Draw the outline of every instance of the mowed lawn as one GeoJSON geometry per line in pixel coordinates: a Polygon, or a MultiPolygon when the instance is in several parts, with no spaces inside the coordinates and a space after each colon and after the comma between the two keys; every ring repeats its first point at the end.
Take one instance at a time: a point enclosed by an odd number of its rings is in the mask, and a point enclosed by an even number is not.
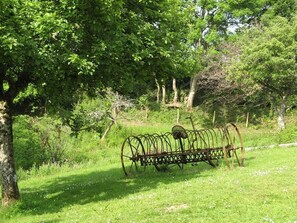
{"type": "Polygon", "coordinates": [[[246,152],[245,167],[241,168],[228,169],[222,160],[218,168],[213,168],[203,163],[196,166],[187,165],[183,170],[173,169],[167,172],[149,171],[130,178],[125,177],[120,166],[120,159],[116,162],[89,165],[71,168],[62,168],[51,174],[42,176],[41,174],[30,176],[26,179],[20,179],[19,185],[22,197],[21,202],[12,208],[1,210],[0,222],[26,222],[30,223],[41,222],[53,223],[58,222],[208,222],[276,222],[297,223],[297,147],[285,148],[261,149],[246,152]]]}

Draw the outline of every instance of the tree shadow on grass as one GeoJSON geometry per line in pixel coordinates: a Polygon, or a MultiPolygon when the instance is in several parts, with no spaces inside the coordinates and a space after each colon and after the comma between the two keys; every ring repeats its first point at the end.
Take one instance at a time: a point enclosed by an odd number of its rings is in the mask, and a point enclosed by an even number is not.
{"type": "Polygon", "coordinates": [[[212,173],[212,168],[206,165],[201,165],[198,167],[192,167],[182,171],[174,170],[167,172],[145,172],[142,174],[131,177],[127,177],[123,176],[122,168],[115,168],[104,171],[96,171],[85,174],[70,175],[68,176],[55,178],[43,186],[38,187],[34,187],[21,188],[22,201],[19,207],[20,212],[24,214],[37,215],[48,213],[56,213],[65,208],[75,205],[82,205],[94,202],[106,201],[114,199],[119,199],[129,195],[143,191],[148,191],[156,188],[162,185],[168,185],[172,183],[180,182],[197,177],[201,177],[200,173],[203,171],[209,171],[209,174],[203,174],[203,178],[212,173]]]}

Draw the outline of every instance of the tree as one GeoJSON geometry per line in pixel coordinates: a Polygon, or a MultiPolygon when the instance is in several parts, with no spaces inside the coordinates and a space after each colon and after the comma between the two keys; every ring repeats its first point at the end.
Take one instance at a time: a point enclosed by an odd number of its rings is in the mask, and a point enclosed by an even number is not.
{"type": "Polygon", "coordinates": [[[15,99],[31,87],[38,88],[40,94],[52,96],[52,101],[58,101],[57,95],[61,95],[62,90],[68,93],[73,92],[80,82],[78,72],[84,72],[86,76],[93,72],[92,64],[84,59],[76,58],[76,62],[73,53],[75,48],[68,46],[69,42],[76,43],[74,30],[74,24],[69,24],[65,18],[59,17],[57,13],[53,11],[54,3],[44,1],[40,2],[36,1],[20,1],[8,0],[1,2],[1,7],[0,18],[1,22],[0,29],[0,58],[2,62],[0,66],[0,146],[1,144],[0,156],[2,175],[2,205],[6,206],[20,198],[18,187],[14,161],[13,150],[12,116],[14,112],[14,107],[15,99]],[[80,67],[74,73],[70,66],[68,72],[64,69],[75,62],[80,63],[80,67]],[[72,84],[69,80],[73,79],[72,84]]]}
{"type": "Polygon", "coordinates": [[[238,41],[241,46],[241,52],[239,60],[235,57],[236,62],[233,71],[237,79],[250,85],[261,88],[271,99],[278,117],[278,125],[280,129],[285,129],[285,123],[284,118],[288,99],[297,95],[297,59],[297,15],[289,21],[286,18],[278,16],[271,18],[271,16],[263,17],[263,18],[261,23],[245,32],[243,38],[238,41]]]}
{"type": "Polygon", "coordinates": [[[212,0],[210,1],[202,0],[204,1],[186,1],[192,13],[192,20],[189,24],[192,30],[187,37],[193,48],[197,50],[196,59],[199,61],[191,80],[189,94],[187,104],[188,109],[192,109],[194,100],[197,90],[197,81],[199,81],[199,77],[204,71],[204,69],[208,69],[208,64],[202,61],[201,58],[207,58],[209,53],[215,51],[217,46],[228,37],[231,28],[235,29],[237,26],[248,24],[256,18],[260,17],[267,9],[271,3],[263,0],[259,1],[250,0],[248,1],[235,1],[231,0],[225,1],[216,1],[212,0]]]}
{"type": "Polygon", "coordinates": [[[13,155],[12,115],[16,113],[15,107],[20,98],[31,94],[38,95],[51,112],[57,112],[59,108],[72,109],[79,95],[84,91],[93,96],[99,87],[112,87],[120,93],[138,90],[148,82],[153,82],[155,77],[162,78],[171,75],[171,71],[183,67],[176,62],[181,60],[176,55],[186,56],[180,36],[177,32],[184,24],[178,19],[184,16],[180,11],[182,1],[164,0],[159,1],[125,0],[114,1],[99,0],[95,1],[83,0],[68,1],[64,0],[53,1],[49,0],[2,0],[0,4],[0,61],[0,156],[2,175],[2,205],[6,206],[19,198],[19,193],[13,155]]]}

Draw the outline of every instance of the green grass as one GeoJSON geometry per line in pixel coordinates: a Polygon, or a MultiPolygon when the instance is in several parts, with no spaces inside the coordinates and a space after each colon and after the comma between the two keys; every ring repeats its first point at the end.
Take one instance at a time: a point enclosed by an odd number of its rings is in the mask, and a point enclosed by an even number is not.
{"type": "MultiPolygon", "coordinates": [[[[15,205],[4,209],[0,209],[0,222],[6,223],[69,222],[256,222],[276,222],[297,223],[297,164],[296,147],[285,148],[259,149],[246,152],[245,167],[241,168],[228,169],[222,160],[218,168],[213,168],[204,163],[200,163],[196,166],[187,165],[183,170],[176,168],[166,172],[158,172],[151,168],[145,172],[133,177],[125,177],[121,168],[120,159],[120,148],[124,138],[131,134],[158,133],[170,131],[176,120],[165,123],[135,122],[119,122],[118,126],[113,128],[104,142],[100,142],[98,135],[91,133],[83,133],[77,138],[68,139],[65,152],[69,160],[62,165],[44,165],[39,168],[34,168],[29,171],[18,170],[19,186],[21,193],[21,201],[15,205]]],[[[276,131],[273,123],[245,128],[243,124],[238,125],[243,137],[245,147],[274,145],[289,142],[297,142],[297,121],[296,116],[292,116],[287,122],[287,130],[280,132],[276,131]]],[[[181,119],[181,125],[191,129],[189,120],[181,119]]]]}
{"type": "Polygon", "coordinates": [[[175,169],[168,172],[161,172],[149,171],[134,177],[124,177],[121,169],[119,160],[94,164],[90,163],[84,166],[65,167],[57,168],[49,174],[35,174],[20,181],[19,185],[22,196],[21,202],[14,206],[0,211],[0,222],[26,222],[30,223],[39,222],[258,222],[297,222],[297,164],[296,148],[275,148],[250,151],[246,153],[245,167],[229,170],[222,161],[219,167],[214,169],[206,164],[202,163],[197,166],[186,166],[184,170],[175,169]]]}

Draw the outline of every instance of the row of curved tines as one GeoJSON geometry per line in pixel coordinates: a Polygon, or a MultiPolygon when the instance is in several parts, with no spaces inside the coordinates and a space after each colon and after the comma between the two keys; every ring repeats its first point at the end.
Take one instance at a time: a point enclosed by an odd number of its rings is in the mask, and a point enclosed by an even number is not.
{"type": "Polygon", "coordinates": [[[225,146],[229,144],[230,140],[229,133],[223,128],[211,128],[213,129],[193,130],[186,130],[187,136],[186,138],[174,139],[172,133],[168,132],[163,134],[150,134],[138,135],[137,137],[140,141],[142,149],[138,151],[139,154],[152,156],[156,154],[169,154],[188,153],[205,149],[218,149],[223,148],[223,137],[226,137],[224,142],[225,146]]]}

